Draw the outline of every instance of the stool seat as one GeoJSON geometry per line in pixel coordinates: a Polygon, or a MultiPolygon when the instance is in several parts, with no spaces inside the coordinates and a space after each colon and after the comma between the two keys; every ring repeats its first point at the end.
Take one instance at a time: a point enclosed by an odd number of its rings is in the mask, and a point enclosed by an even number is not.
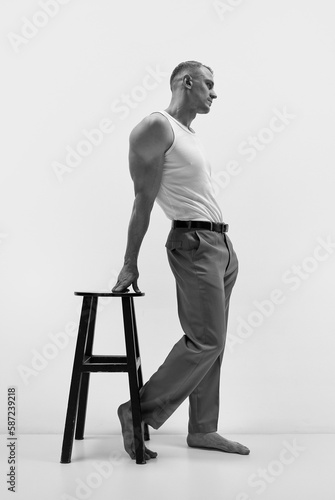
{"type": "Polygon", "coordinates": [[[149,439],[148,425],[142,422],[140,399],[139,391],[143,385],[143,380],[133,297],[145,296],[143,292],[135,293],[124,292],[120,293],[93,291],[75,291],[75,295],[83,297],[81,314],[80,319],[71,380],[62,447],[61,463],[70,463],[73,444],[73,439],[84,439],[84,433],[90,374],[100,372],[127,372],[128,376],[133,423],[133,428],[136,460],[136,464],[145,464],[144,448],[144,441],[149,439]],[[126,355],[97,355],[92,353],[95,330],[96,317],[99,297],[114,297],[121,298],[122,305],[126,355]]]}
{"type": "Polygon", "coordinates": [[[76,292],[78,291],[74,292],[74,295],[79,296],[103,297],[130,297],[145,296],[145,292],[101,292],[97,291],[93,292],[76,292]]]}

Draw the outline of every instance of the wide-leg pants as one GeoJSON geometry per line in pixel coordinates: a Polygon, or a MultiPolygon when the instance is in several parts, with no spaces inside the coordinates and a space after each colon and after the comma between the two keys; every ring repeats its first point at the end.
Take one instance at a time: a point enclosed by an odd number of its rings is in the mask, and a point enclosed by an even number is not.
{"type": "Polygon", "coordinates": [[[184,335],[174,346],[164,362],[141,389],[141,404],[143,420],[155,429],[159,428],[171,415],[184,400],[189,396],[189,424],[188,429],[190,433],[203,432],[213,432],[217,430],[219,406],[220,369],[225,345],[230,295],[237,276],[238,268],[238,260],[228,235],[207,230],[198,230],[177,228],[170,231],[166,244],[169,263],[176,280],[178,312],[184,335]]]}

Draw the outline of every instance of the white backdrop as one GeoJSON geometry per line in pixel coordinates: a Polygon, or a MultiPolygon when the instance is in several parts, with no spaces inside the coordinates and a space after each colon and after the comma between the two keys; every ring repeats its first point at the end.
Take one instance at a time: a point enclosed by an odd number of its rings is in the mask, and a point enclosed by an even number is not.
{"type": "MultiPolygon", "coordinates": [[[[2,72],[1,111],[2,136],[0,247],[1,269],[1,407],[5,416],[7,386],[18,386],[18,428],[21,433],[62,433],[72,366],[80,301],[72,292],[81,289],[111,289],[122,264],[128,221],[134,198],[127,162],[129,132],[144,116],[155,110],[166,108],[170,100],[169,75],[181,60],[197,59],[214,68],[217,98],[209,115],[197,117],[192,125],[204,142],[212,164],[215,187],[240,263],[240,274],[232,297],[228,340],[222,373],[220,429],[230,433],[334,432],[334,284],[335,259],[333,138],[335,133],[333,0],[257,0],[188,0],[111,2],[107,0],[22,0],[1,5],[1,40],[2,72]]],[[[153,373],[182,333],[177,316],[174,283],[166,258],[164,246],[170,223],[156,205],[140,256],[140,286],[147,295],[136,303],[145,380],[153,373]]],[[[95,374],[92,379],[87,418],[87,433],[120,432],[115,410],[128,396],[127,375],[95,374]]],[[[95,352],[119,353],[123,347],[119,299],[103,301],[98,317],[95,352]]],[[[186,432],[188,407],[186,401],[159,432],[186,432]]],[[[5,432],[4,417],[0,431],[5,432]]]]}

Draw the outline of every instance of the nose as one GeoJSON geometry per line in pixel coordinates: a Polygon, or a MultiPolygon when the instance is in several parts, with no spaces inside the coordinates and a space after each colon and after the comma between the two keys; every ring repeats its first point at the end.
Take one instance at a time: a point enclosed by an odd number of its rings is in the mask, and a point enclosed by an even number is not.
{"type": "Polygon", "coordinates": [[[217,95],[215,91],[213,90],[212,89],[210,95],[212,99],[216,99],[217,97],[217,95]]]}

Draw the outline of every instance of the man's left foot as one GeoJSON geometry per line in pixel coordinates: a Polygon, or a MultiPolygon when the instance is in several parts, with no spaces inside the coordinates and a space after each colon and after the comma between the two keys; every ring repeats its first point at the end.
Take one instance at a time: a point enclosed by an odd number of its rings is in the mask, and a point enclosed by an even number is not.
{"type": "MultiPolygon", "coordinates": [[[[128,453],[131,459],[135,459],[136,457],[134,438],[133,422],[130,401],[126,402],[119,407],[117,412],[120,420],[121,425],[125,451],[128,453]]],[[[146,460],[157,457],[157,453],[151,450],[144,446],[144,455],[146,460]]]]}
{"type": "Polygon", "coordinates": [[[196,448],[207,449],[213,449],[229,453],[235,453],[243,455],[247,455],[251,452],[247,447],[237,442],[231,441],[224,438],[214,431],[209,433],[200,433],[188,434],[187,438],[187,442],[188,446],[196,448]]]}

